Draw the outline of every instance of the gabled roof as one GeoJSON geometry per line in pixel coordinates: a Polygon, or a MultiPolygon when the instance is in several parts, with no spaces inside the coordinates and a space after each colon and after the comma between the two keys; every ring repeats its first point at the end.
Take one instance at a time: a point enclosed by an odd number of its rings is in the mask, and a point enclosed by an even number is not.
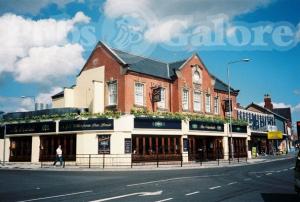
{"type": "Polygon", "coordinates": [[[246,109],[247,109],[252,106],[253,107],[257,109],[262,111],[264,113],[273,114],[273,115],[278,117],[284,120],[288,120],[288,119],[272,111],[257,104],[252,102],[252,103],[247,106],[246,109]]]}
{"type": "Polygon", "coordinates": [[[59,98],[64,97],[64,90],[50,97],[53,99],[55,99],[59,98]]]}
{"type": "Polygon", "coordinates": [[[282,116],[291,121],[292,121],[291,116],[291,108],[274,108],[273,111],[274,112],[282,116]]]}
{"type": "MultiPolygon", "coordinates": [[[[130,71],[149,75],[169,80],[173,80],[176,75],[176,70],[180,70],[193,56],[197,56],[203,65],[205,66],[198,54],[194,53],[191,57],[178,61],[168,63],[166,62],[160,61],[142,56],[140,56],[120,50],[110,48],[110,47],[101,41],[99,41],[96,47],[101,46],[105,48],[122,66],[126,67],[130,71]]],[[[214,78],[216,82],[215,83],[214,89],[221,91],[228,92],[228,85],[213,75],[209,72],[212,78],[214,78]]],[[[237,93],[240,91],[231,88],[231,92],[237,93]]],[[[83,71],[84,67],[79,74],[83,71]]],[[[94,48],[92,55],[95,50],[94,48]]]]}

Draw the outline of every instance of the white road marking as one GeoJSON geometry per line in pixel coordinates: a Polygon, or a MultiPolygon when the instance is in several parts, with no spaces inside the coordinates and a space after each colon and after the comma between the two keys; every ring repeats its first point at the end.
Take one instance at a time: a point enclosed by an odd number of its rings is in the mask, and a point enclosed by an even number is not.
{"type": "Polygon", "coordinates": [[[166,198],[168,199],[163,199],[155,202],[162,202],[172,200],[174,198],[166,198]]]}
{"type": "Polygon", "coordinates": [[[229,185],[229,186],[237,183],[236,181],[226,184],[229,185]]]}
{"type": "Polygon", "coordinates": [[[253,179],[250,178],[245,178],[244,181],[249,181],[253,179]]]}
{"type": "Polygon", "coordinates": [[[256,176],[257,178],[261,178],[261,176],[256,176]]]}
{"type": "Polygon", "coordinates": [[[272,175],[272,173],[266,173],[266,175],[272,175]]]}
{"type": "Polygon", "coordinates": [[[184,194],[187,196],[188,196],[196,194],[200,193],[198,192],[200,191],[195,191],[195,192],[184,194]]]}
{"type": "Polygon", "coordinates": [[[160,195],[162,192],[163,191],[159,191],[155,192],[139,192],[128,194],[116,196],[107,198],[100,199],[92,201],[89,202],[100,202],[112,200],[117,199],[123,198],[131,196],[136,196],[134,195],[143,196],[156,195],[160,195]]]}
{"type": "Polygon", "coordinates": [[[280,171],[282,170],[279,170],[275,172],[279,173],[282,172],[280,171]]]}
{"type": "Polygon", "coordinates": [[[196,176],[184,177],[172,178],[160,180],[152,181],[143,182],[139,183],[126,185],[127,187],[136,186],[150,184],[162,182],[174,181],[175,180],[188,179],[199,178],[203,177],[203,178],[219,176],[225,176],[223,175],[207,175],[203,176],[196,176]]]}
{"type": "Polygon", "coordinates": [[[288,169],[284,169],[284,171],[288,171],[288,169]]]}
{"type": "Polygon", "coordinates": [[[294,169],[294,166],[289,168],[290,170],[294,169]]]}
{"type": "Polygon", "coordinates": [[[222,187],[220,186],[214,186],[216,187],[211,187],[208,189],[212,190],[217,189],[222,187]]]}
{"type": "Polygon", "coordinates": [[[57,195],[52,196],[44,197],[39,198],[31,199],[20,201],[18,202],[26,202],[33,201],[42,200],[56,198],[68,196],[81,194],[86,193],[92,192],[92,190],[86,190],[88,191],[76,192],[67,194],[57,195]]]}

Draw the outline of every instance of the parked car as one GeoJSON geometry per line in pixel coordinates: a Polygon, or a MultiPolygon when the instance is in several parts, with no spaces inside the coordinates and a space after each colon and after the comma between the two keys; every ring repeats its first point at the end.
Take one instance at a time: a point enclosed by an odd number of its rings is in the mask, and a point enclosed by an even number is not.
{"type": "Polygon", "coordinates": [[[295,168],[295,190],[299,195],[300,193],[300,151],[299,151],[297,156],[295,168]]]}

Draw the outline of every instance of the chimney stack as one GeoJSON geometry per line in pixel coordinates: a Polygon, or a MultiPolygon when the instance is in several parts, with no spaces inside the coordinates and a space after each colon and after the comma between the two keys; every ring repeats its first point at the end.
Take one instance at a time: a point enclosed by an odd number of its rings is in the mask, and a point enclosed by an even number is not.
{"type": "Polygon", "coordinates": [[[273,111],[273,106],[270,95],[269,94],[265,94],[264,97],[264,108],[268,109],[272,111],[273,111]]]}

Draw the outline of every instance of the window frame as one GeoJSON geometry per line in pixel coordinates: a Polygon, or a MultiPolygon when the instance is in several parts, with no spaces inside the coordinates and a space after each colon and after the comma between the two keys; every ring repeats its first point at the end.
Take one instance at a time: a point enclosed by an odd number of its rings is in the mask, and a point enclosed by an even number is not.
{"type": "Polygon", "coordinates": [[[202,93],[199,91],[194,91],[193,98],[193,108],[195,112],[201,112],[202,110],[202,93]],[[195,98],[197,97],[194,95],[198,94],[199,96],[199,98],[198,103],[197,100],[195,98]],[[196,109],[195,106],[196,106],[195,103],[197,103],[199,104],[199,109],[196,109]]]}
{"type": "Polygon", "coordinates": [[[214,114],[220,114],[219,98],[218,96],[215,96],[214,99],[214,114]]]}
{"type": "Polygon", "coordinates": [[[162,87],[161,88],[161,101],[159,102],[157,102],[157,107],[160,109],[166,109],[166,88],[162,87]],[[164,93],[162,93],[163,90],[164,93]]]}
{"type": "Polygon", "coordinates": [[[205,112],[210,113],[211,113],[211,95],[210,94],[206,94],[205,97],[205,112]]]}
{"type": "Polygon", "coordinates": [[[189,90],[187,89],[183,89],[182,92],[182,110],[184,111],[188,111],[189,109],[189,90]],[[185,96],[185,93],[186,91],[187,95],[185,96]],[[185,98],[186,96],[186,101],[185,103],[185,98]],[[185,107],[186,105],[186,109],[185,107]]]}
{"type": "Polygon", "coordinates": [[[116,81],[112,82],[109,82],[108,85],[108,106],[113,106],[117,105],[118,101],[118,86],[116,81]],[[110,86],[113,86],[111,85],[115,85],[115,95],[114,93],[115,99],[115,103],[112,103],[111,100],[111,90],[110,86]]]}
{"type": "Polygon", "coordinates": [[[145,104],[144,96],[145,92],[144,87],[145,87],[144,83],[139,82],[135,82],[134,85],[134,104],[138,106],[144,106],[145,104]],[[141,85],[142,86],[141,90],[142,88],[142,92],[138,92],[142,95],[139,95],[138,96],[141,96],[142,100],[142,103],[138,103],[137,100],[137,93],[138,93],[137,90],[137,85],[141,85]]]}

